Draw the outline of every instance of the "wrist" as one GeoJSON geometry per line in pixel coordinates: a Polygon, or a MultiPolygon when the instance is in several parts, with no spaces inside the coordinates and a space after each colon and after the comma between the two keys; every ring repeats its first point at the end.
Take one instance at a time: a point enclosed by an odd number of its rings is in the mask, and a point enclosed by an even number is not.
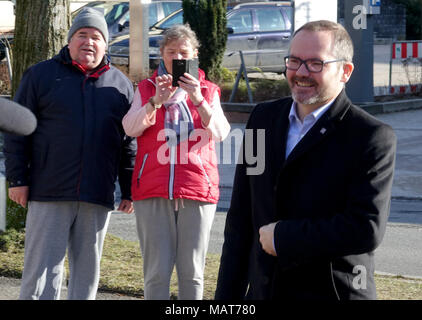
{"type": "Polygon", "coordinates": [[[154,98],[154,96],[150,97],[148,101],[155,110],[159,109],[161,106],[161,104],[156,102],[154,98]]]}
{"type": "Polygon", "coordinates": [[[205,101],[205,98],[202,98],[198,104],[194,104],[195,107],[198,108],[202,107],[205,101]]]}

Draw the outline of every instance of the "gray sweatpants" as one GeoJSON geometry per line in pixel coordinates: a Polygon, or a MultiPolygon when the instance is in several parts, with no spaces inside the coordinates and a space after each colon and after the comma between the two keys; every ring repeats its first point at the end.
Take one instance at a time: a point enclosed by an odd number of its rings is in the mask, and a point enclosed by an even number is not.
{"type": "Polygon", "coordinates": [[[103,206],[82,202],[65,201],[61,202],[41,202],[31,201],[28,205],[26,228],[24,268],[19,299],[60,299],[60,295],[65,255],[68,248],[69,273],[68,299],[89,300],[95,299],[99,280],[100,268],[100,261],[103,244],[109,221],[109,209],[103,206]]]}
{"type": "Polygon", "coordinates": [[[184,208],[181,203],[176,214],[174,201],[162,198],[152,198],[133,202],[136,215],[137,227],[141,250],[144,261],[144,293],[145,299],[169,299],[169,289],[172,272],[175,264],[178,278],[178,298],[182,300],[198,300],[203,298],[203,283],[205,262],[212,224],[216,209],[216,205],[202,202],[184,199],[184,208]]]}

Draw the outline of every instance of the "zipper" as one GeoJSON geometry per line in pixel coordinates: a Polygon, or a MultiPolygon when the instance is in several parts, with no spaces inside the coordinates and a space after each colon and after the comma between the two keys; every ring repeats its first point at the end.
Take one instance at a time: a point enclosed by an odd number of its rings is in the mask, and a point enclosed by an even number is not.
{"type": "Polygon", "coordinates": [[[209,193],[211,189],[211,182],[209,177],[203,165],[202,159],[201,159],[199,154],[197,154],[198,161],[203,172],[207,181],[209,189],[208,192],[209,193]]]}
{"type": "Polygon", "coordinates": [[[330,271],[331,281],[332,282],[332,286],[335,296],[338,301],[342,300],[341,299],[338,293],[335,283],[333,271],[332,262],[329,262],[330,271]]]}
{"type": "MultiPolygon", "coordinates": [[[[80,188],[82,177],[83,163],[84,147],[84,143],[82,143],[81,151],[81,155],[82,159],[81,161],[79,175],[77,185],[77,194],[79,197],[80,193],[80,188]]],[[[84,103],[84,111],[85,109],[85,85],[87,80],[88,80],[89,77],[90,76],[85,73],[84,75],[84,79],[82,83],[82,95],[84,103]]],[[[85,126],[84,128],[83,139],[85,136],[85,126]]],[[[85,112],[84,115],[84,121],[86,121],[85,116],[85,112]]]]}
{"type": "Polygon", "coordinates": [[[80,193],[80,188],[82,176],[83,162],[83,160],[82,160],[80,165],[80,169],[77,183],[77,194],[79,197],[80,193]]]}
{"type": "Polygon", "coordinates": [[[175,165],[176,151],[176,146],[170,146],[170,166],[169,185],[169,200],[173,200],[174,184],[175,165]]]}
{"type": "Polygon", "coordinates": [[[143,158],[143,160],[140,170],[138,174],[137,181],[137,187],[139,187],[139,182],[143,172],[147,158],[148,158],[148,154],[145,154],[143,158]]]}
{"type": "Polygon", "coordinates": [[[85,73],[84,78],[82,85],[82,88],[84,91],[86,83],[90,76],[88,75],[90,74],[86,74],[85,73]]]}

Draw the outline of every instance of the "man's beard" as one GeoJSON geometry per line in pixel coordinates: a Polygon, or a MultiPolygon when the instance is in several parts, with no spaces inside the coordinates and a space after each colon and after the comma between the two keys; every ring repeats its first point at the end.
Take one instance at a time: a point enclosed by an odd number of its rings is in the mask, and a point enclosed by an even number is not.
{"type": "MultiPolygon", "coordinates": [[[[293,86],[299,89],[299,93],[301,91],[300,87],[295,83],[297,82],[308,83],[314,85],[315,91],[314,93],[311,97],[307,94],[296,93],[292,90],[291,89],[292,98],[298,103],[306,105],[310,105],[319,104],[324,102],[327,100],[326,93],[321,91],[318,85],[313,79],[307,78],[302,78],[296,77],[292,79],[293,86]]],[[[289,87],[292,87],[291,83],[289,87]]]]}
{"type": "Polygon", "coordinates": [[[301,97],[292,92],[292,97],[295,102],[305,105],[311,105],[318,104],[322,103],[326,101],[326,98],[322,95],[320,93],[316,92],[316,94],[310,97],[301,97]]]}

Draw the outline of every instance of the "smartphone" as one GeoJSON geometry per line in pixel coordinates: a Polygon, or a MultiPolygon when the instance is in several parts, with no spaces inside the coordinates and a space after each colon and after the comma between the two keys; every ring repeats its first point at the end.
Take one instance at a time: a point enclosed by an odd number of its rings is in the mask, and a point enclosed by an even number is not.
{"type": "Polygon", "coordinates": [[[172,68],[173,72],[172,74],[173,78],[172,85],[174,87],[178,86],[177,82],[181,76],[183,76],[184,73],[188,73],[197,79],[198,79],[198,60],[196,57],[195,59],[185,60],[180,60],[174,59],[172,62],[172,68]]]}

